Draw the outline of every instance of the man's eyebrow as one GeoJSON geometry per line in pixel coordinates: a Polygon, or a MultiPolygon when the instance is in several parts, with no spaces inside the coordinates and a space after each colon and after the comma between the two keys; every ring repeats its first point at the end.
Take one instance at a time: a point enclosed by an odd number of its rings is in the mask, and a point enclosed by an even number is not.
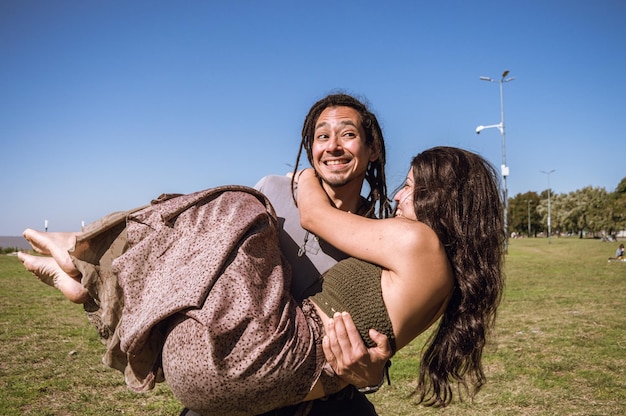
{"type": "Polygon", "coordinates": [[[350,125],[356,128],[358,128],[358,126],[351,120],[343,120],[342,119],[341,124],[346,125],[350,125]]]}
{"type": "MultiPolygon", "coordinates": [[[[355,123],[351,120],[341,120],[339,123],[343,125],[348,125],[358,128],[357,124],[355,123]]],[[[317,129],[322,127],[326,127],[330,124],[329,123],[324,121],[317,124],[316,124],[315,128],[317,129]]]]}

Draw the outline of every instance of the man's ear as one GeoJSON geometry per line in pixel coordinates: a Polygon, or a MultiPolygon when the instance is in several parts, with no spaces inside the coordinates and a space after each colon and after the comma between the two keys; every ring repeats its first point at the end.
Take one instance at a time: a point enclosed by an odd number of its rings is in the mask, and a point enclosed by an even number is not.
{"type": "Polygon", "coordinates": [[[370,154],[369,160],[370,162],[374,162],[378,160],[380,156],[380,151],[376,145],[374,144],[373,143],[370,147],[371,151],[371,156],[370,154]]]}

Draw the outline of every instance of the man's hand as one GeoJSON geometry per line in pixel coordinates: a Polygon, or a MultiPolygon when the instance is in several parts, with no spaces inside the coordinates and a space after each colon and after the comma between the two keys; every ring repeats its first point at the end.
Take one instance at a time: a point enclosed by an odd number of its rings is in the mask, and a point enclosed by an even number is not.
{"type": "Polygon", "coordinates": [[[392,352],[387,336],[370,328],[369,336],[378,346],[367,349],[351,317],[347,312],[335,314],[327,326],[327,333],[323,340],[323,347],[326,360],[341,379],[359,388],[378,385],[383,378],[385,365],[391,356],[392,352]]]}

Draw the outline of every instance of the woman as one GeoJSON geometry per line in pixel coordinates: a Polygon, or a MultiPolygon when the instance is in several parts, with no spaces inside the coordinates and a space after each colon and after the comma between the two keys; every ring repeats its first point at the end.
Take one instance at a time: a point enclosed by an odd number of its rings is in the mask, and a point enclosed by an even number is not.
{"type": "MultiPolygon", "coordinates": [[[[483,158],[465,150],[439,146],[415,156],[405,182],[394,198],[397,204],[396,217],[375,221],[332,208],[312,169],[298,175],[298,203],[303,227],[353,257],[341,262],[326,273],[322,291],[297,306],[280,282],[285,266],[280,262],[272,217],[254,214],[253,226],[239,230],[238,235],[257,235],[250,230],[261,230],[263,243],[237,246],[236,253],[248,253],[239,265],[240,256],[229,256],[225,274],[208,280],[209,293],[189,294],[199,300],[196,306],[175,304],[154,323],[154,313],[178,291],[188,291],[197,286],[193,280],[181,281],[189,275],[195,276],[213,263],[184,264],[190,269],[163,290],[162,278],[175,271],[165,261],[154,274],[153,264],[172,253],[189,234],[179,235],[154,249],[142,250],[143,240],[134,238],[153,226],[139,211],[139,230],[126,225],[131,247],[113,261],[113,268],[124,291],[124,311],[120,324],[121,350],[131,357],[136,345],[147,345],[163,358],[147,369],[131,359],[123,371],[138,378],[161,367],[174,394],[188,407],[201,413],[246,414],[324,396],[344,386],[326,367],[320,342],[335,313],[349,311],[366,343],[371,343],[371,329],[387,334],[395,350],[402,348],[437,321],[441,320],[422,357],[417,392],[424,403],[444,405],[452,401],[452,380],[460,383],[471,396],[486,382],[480,362],[488,331],[493,326],[503,287],[502,269],[504,233],[496,172],[483,158]],[[296,386],[282,397],[265,398],[268,392],[296,386]],[[252,317],[240,311],[255,303],[255,311],[272,311],[252,317]],[[241,281],[242,269],[251,276],[252,285],[241,281]],[[155,280],[162,293],[144,289],[155,280]],[[146,337],[161,337],[162,343],[144,343],[146,337]],[[222,319],[224,314],[232,312],[242,320],[222,319]],[[270,333],[269,344],[253,338],[264,339],[263,332],[270,333]],[[150,326],[137,316],[152,318],[150,326]],[[243,402],[252,403],[255,408],[246,410],[243,402]]],[[[47,273],[34,257],[20,256],[27,268],[38,275],[52,273],[59,288],[70,286],[75,270],[61,257],[54,265],[46,259],[47,273]]],[[[65,257],[56,240],[68,246],[73,237],[67,233],[46,241],[42,234],[27,230],[26,235],[42,253],[65,257]]],[[[210,227],[205,233],[222,236],[230,231],[210,227]]],[[[197,211],[191,212],[196,224],[203,224],[197,211]]],[[[253,205],[248,199],[241,204],[243,211],[253,205]]],[[[234,208],[231,200],[223,206],[234,208]]]]}

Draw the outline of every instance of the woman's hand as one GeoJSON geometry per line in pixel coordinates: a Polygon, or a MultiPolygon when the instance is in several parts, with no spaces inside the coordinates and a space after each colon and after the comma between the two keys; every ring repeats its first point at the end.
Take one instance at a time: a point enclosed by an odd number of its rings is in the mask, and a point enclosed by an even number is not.
{"type": "Polygon", "coordinates": [[[297,173],[295,182],[297,183],[297,203],[300,214],[301,226],[307,230],[316,232],[310,228],[314,226],[313,220],[323,217],[323,210],[331,208],[332,206],[328,197],[321,184],[319,179],[316,174],[313,168],[307,168],[297,173]]]}
{"type": "MultiPolygon", "coordinates": [[[[316,174],[314,169],[310,168],[306,168],[296,173],[295,183],[299,184],[298,185],[298,190],[304,189],[305,193],[309,193],[313,191],[319,190],[324,192],[320,183],[320,181],[316,174]]],[[[298,195],[298,203],[300,200],[300,195],[298,195]]],[[[297,193],[300,194],[300,192],[297,193]]]]}

